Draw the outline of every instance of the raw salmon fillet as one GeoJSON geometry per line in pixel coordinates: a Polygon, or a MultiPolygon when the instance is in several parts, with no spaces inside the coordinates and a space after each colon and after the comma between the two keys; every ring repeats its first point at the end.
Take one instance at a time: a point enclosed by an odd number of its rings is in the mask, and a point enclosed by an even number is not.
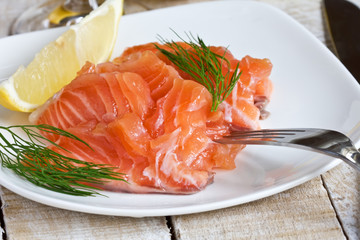
{"type": "Polygon", "coordinates": [[[88,63],[79,71],[77,77],[50,100],[43,107],[32,114],[31,119],[38,124],[49,124],[74,134],[89,144],[92,149],[79,142],[47,133],[42,133],[69,151],[56,150],[62,154],[90,162],[109,164],[115,167],[117,171],[125,174],[126,183],[119,181],[111,181],[102,186],[105,190],[139,193],[155,192],[181,194],[189,194],[202,190],[213,181],[216,169],[235,169],[235,158],[244,145],[222,145],[212,141],[228,133],[232,129],[260,129],[259,120],[271,95],[272,84],[269,78],[272,66],[268,59],[257,59],[247,56],[240,60],[235,59],[231,53],[222,47],[211,47],[211,50],[219,54],[225,54],[230,63],[230,71],[234,71],[235,66],[239,63],[242,74],[232,93],[219,107],[217,111],[211,112],[212,97],[206,88],[176,67],[150,43],[129,48],[119,57],[110,62],[96,65],[88,63]]]}

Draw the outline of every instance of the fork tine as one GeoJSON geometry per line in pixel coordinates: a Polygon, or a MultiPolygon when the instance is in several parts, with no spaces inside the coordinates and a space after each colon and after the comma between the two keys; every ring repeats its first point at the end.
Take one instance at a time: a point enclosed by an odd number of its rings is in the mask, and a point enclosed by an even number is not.
{"type": "Polygon", "coordinates": [[[262,129],[264,130],[244,131],[236,131],[230,133],[232,134],[223,137],[230,138],[279,138],[284,138],[284,136],[296,135],[296,133],[300,132],[304,132],[304,130],[302,129],[281,129],[277,130],[271,129],[262,129]]]}
{"type": "Polygon", "coordinates": [[[222,138],[214,140],[215,142],[225,144],[248,144],[267,145],[286,146],[304,149],[322,153],[333,157],[342,159],[356,169],[360,171],[360,152],[356,149],[351,140],[345,135],[337,131],[325,129],[305,128],[298,128],[294,129],[267,129],[251,131],[233,131],[227,136],[223,136],[222,138]]]}
{"type": "Polygon", "coordinates": [[[293,133],[279,133],[273,132],[275,133],[265,132],[246,132],[236,133],[234,132],[229,135],[223,137],[264,137],[275,136],[296,135],[293,133]]]}
{"type": "MultiPolygon", "coordinates": [[[[225,138],[231,138],[240,140],[241,139],[250,139],[273,138],[283,138],[286,136],[282,136],[271,134],[258,133],[254,133],[252,134],[242,134],[238,135],[236,134],[232,134],[222,137],[225,138]]],[[[287,134],[290,135],[292,134],[287,134]]]]}
{"type": "Polygon", "coordinates": [[[297,129],[293,128],[295,129],[267,129],[255,130],[241,131],[244,132],[303,132],[306,130],[301,128],[295,128],[297,129]]]}

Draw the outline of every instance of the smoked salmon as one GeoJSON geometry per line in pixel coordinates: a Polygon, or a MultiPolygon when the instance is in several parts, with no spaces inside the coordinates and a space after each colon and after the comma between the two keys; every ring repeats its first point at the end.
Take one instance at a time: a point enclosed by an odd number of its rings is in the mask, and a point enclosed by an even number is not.
{"type": "Polygon", "coordinates": [[[230,64],[227,68],[232,72],[237,64],[242,72],[240,78],[230,95],[221,103],[216,111],[211,111],[212,97],[207,89],[173,64],[155,47],[154,43],[127,48],[122,55],[112,61],[96,65],[87,62],[72,82],[66,86],[42,107],[32,114],[31,119],[38,124],[48,124],[65,130],[77,136],[89,144],[92,149],[79,142],[44,132],[45,136],[69,151],[57,149],[61,154],[90,162],[108,164],[114,166],[118,172],[124,173],[126,182],[112,181],[105,183],[102,187],[106,190],[139,193],[158,192],[163,193],[188,194],[200,191],[213,181],[216,169],[235,169],[235,156],[245,147],[241,145],[224,145],[213,142],[213,140],[227,134],[233,129],[260,129],[259,120],[272,93],[272,84],[269,78],[272,66],[268,59],[257,59],[247,56],[239,61],[224,47],[211,47],[210,50],[226,57],[230,64]]]}

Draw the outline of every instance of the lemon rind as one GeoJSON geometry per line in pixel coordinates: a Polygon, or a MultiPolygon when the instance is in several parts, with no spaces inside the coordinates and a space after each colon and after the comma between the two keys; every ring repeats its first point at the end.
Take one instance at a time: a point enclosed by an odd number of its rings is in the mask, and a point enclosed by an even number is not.
{"type": "MultiPolygon", "coordinates": [[[[0,87],[0,94],[5,97],[3,97],[0,101],[1,104],[8,108],[12,110],[26,112],[30,112],[34,110],[38,107],[39,107],[39,104],[32,104],[26,101],[23,101],[19,96],[15,88],[14,79],[15,78],[11,77],[6,81],[1,82],[0,87]]],[[[21,66],[23,70],[23,68],[25,67],[21,66]]],[[[20,67],[18,71],[21,69],[20,67]]]]}

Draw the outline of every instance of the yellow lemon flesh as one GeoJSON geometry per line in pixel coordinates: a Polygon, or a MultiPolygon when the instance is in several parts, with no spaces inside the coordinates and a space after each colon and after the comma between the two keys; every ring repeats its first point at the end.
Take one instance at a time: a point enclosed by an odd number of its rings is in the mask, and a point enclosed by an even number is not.
{"type": "Polygon", "coordinates": [[[22,66],[7,80],[0,83],[0,104],[9,109],[24,112],[31,112],[44,103],[57,92],[75,78],[76,74],[85,63],[89,61],[95,64],[109,60],[115,44],[117,34],[118,24],[122,14],[123,4],[123,0],[107,0],[98,8],[93,11],[78,24],[73,26],[56,40],[43,48],[26,68],[22,66]]]}

